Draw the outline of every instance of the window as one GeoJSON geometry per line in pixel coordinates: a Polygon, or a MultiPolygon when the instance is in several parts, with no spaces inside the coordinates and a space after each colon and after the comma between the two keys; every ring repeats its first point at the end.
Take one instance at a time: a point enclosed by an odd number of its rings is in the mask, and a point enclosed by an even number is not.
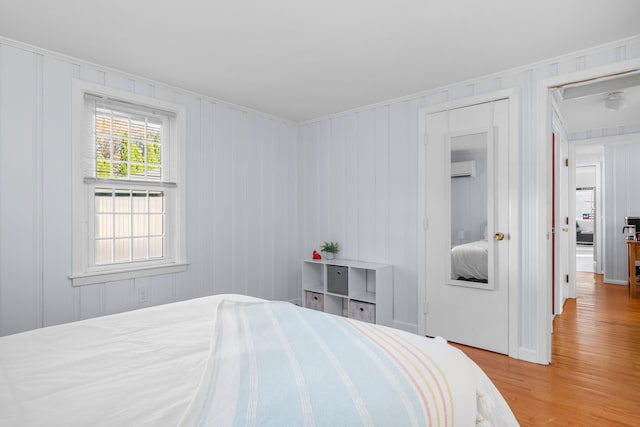
{"type": "Polygon", "coordinates": [[[182,107],[79,81],[74,82],[74,111],[73,190],[74,205],[73,272],[71,276],[74,286],[185,270],[184,241],[184,168],[180,162],[184,157],[184,111],[182,107]]]}

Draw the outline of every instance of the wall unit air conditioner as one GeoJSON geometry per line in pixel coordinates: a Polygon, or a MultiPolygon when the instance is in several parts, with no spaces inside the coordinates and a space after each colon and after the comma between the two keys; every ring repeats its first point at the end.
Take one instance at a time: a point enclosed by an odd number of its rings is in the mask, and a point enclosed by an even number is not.
{"type": "Polygon", "coordinates": [[[451,178],[458,177],[476,177],[476,163],[474,159],[470,161],[454,162],[451,163],[451,178]]]}

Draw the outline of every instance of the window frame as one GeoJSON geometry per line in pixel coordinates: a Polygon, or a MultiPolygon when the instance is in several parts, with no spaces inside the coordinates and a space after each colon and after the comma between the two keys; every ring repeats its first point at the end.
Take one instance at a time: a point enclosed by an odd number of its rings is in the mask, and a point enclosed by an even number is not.
{"type": "Polygon", "coordinates": [[[188,264],[186,257],[186,211],[185,167],[186,107],[80,80],[74,78],[72,86],[72,197],[73,204],[72,215],[72,271],[70,277],[73,286],[85,285],[186,271],[188,264]],[[96,178],[93,165],[93,177],[87,176],[87,124],[86,95],[105,98],[130,105],[132,109],[140,112],[158,110],[171,113],[167,119],[168,129],[163,129],[163,137],[166,141],[168,151],[162,153],[162,169],[168,168],[167,175],[157,182],[134,179],[114,179],[96,178]],[[164,254],[162,259],[131,261],[110,264],[96,265],[92,258],[95,246],[95,188],[108,188],[113,189],[162,191],[165,197],[164,254]]]}

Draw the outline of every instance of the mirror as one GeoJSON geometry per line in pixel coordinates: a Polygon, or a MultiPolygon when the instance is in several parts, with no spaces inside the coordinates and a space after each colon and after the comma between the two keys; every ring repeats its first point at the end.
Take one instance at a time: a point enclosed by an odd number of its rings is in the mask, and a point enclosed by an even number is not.
{"type": "Polygon", "coordinates": [[[492,224],[488,224],[489,179],[488,172],[489,168],[488,149],[489,134],[485,132],[476,133],[452,137],[450,141],[450,158],[451,164],[450,195],[451,277],[450,284],[457,285],[479,287],[489,287],[489,247],[493,236],[487,236],[487,229],[492,230],[492,224]]]}

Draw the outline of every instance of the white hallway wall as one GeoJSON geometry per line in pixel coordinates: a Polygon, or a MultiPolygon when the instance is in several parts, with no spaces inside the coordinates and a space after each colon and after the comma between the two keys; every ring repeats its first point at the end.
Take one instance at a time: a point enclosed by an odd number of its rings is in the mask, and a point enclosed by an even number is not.
{"type": "Polygon", "coordinates": [[[302,215],[300,220],[303,252],[308,254],[324,240],[337,240],[343,245],[342,257],[393,264],[394,270],[394,321],[397,326],[417,330],[417,168],[418,110],[423,107],[503,89],[516,88],[519,94],[519,141],[520,163],[512,166],[519,168],[521,187],[519,204],[521,215],[520,221],[523,245],[519,259],[521,276],[519,282],[519,347],[533,360],[538,352],[536,314],[536,296],[538,286],[550,286],[546,277],[540,277],[535,268],[535,255],[526,242],[535,240],[535,212],[539,202],[536,198],[535,167],[531,159],[535,159],[536,83],[542,79],[606,65],[640,57],[640,36],[513,70],[373,106],[369,106],[302,124],[300,132],[302,169],[301,188],[302,215]]]}
{"type": "Polygon", "coordinates": [[[627,284],[628,280],[627,271],[627,247],[622,230],[626,216],[640,216],[640,170],[638,163],[640,159],[640,134],[631,134],[620,137],[625,142],[620,142],[604,145],[604,213],[605,219],[604,223],[606,236],[605,241],[604,255],[605,282],[612,283],[627,284]]]}
{"type": "Polygon", "coordinates": [[[34,328],[206,295],[235,292],[271,299],[289,300],[299,297],[297,245],[297,127],[292,124],[154,83],[71,59],[0,40],[0,336],[34,328]],[[69,279],[71,260],[71,86],[73,77],[183,105],[187,107],[187,238],[189,267],[187,272],[72,288],[69,279]],[[137,295],[142,287],[151,299],[140,305],[137,295]]]}

